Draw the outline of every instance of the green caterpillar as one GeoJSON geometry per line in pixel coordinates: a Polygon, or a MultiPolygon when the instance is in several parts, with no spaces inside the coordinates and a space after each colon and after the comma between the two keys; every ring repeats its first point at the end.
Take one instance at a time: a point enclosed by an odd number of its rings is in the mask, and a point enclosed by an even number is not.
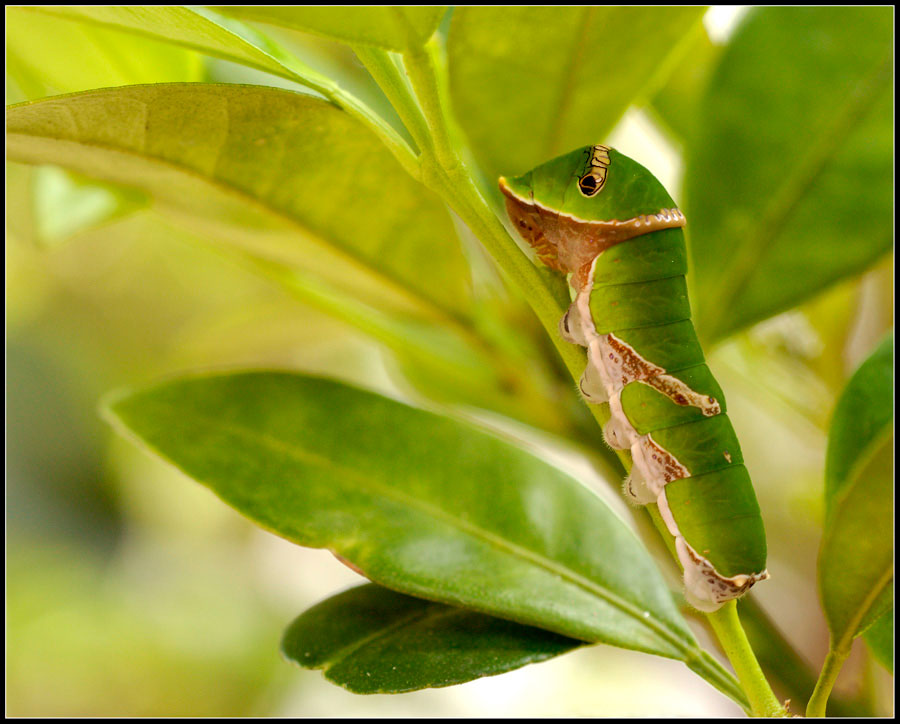
{"type": "Polygon", "coordinates": [[[754,491],[733,429],[727,417],[722,391],[710,372],[692,324],[685,280],[687,261],[683,230],[685,219],[659,181],[639,163],[607,146],[595,145],[576,150],[552,160],[519,177],[499,180],[511,221],[545,265],[569,275],[576,297],[559,324],[563,339],[588,348],[588,364],[579,385],[589,404],[609,403],[611,418],[603,433],[610,447],[631,450],[634,466],[623,487],[626,496],[639,505],[656,502],[675,543],[684,574],[687,601],[700,610],[711,611],[746,592],[756,582],[767,578],[765,533],[754,491]]]}

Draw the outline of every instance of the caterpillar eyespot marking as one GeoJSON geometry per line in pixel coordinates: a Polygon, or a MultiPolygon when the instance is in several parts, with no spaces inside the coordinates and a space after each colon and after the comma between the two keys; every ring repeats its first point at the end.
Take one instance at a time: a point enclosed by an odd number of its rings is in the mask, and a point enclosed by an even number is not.
{"type": "Polygon", "coordinates": [[[521,177],[499,180],[509,218],[544,264],[569,276],[575,298],[558,325],[563,340],[588,349],[588,365],[578,385],[588,404],[609,403],[611,418],[604,428],[605,441],[615,449],[630,450],[634,464],[622,487],[627,499],[636,504],[657,503],[684,570],[686,599],[699,610],[711,611],[746,592],[756,582],[767,579],[765,534],[759,508],[737,439],[727,417],[724,396],[707,366],[691,322],[684,275],[687,269],[683,230],[685,218],[658,180],[642,165],[606,145],[582,147],[541,165],[521,177]]]}

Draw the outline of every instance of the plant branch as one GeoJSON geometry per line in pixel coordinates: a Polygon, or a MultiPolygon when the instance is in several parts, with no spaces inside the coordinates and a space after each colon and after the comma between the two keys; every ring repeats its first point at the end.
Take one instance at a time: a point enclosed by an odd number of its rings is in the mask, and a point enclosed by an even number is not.
{"type": "Polygon", "coordinates": [[[850,651],[849,647],[845,649],[835,648],[830,649],[812,695],[807,705],[806,717],[826,717],[826,706],[833,687],[847,657],[850,651]]]}
{"type": "MultiPolygon", "coordinates": [[[[585,350],[561,340],[556,327],[566,305],[543,279],[537,267],[513,240],[479,191],[463,162],[449,130],[446,101],[441,92],[436,68],[438,47],[433,38],[425,47],[404,52],[403,61],[410,83],[400,76],[397,67],[385,52],[369,49],[359,49],[358,54],[395,107],[421,150],[421,181],[441,195],[468,226],[512,283],[519,288],[549,335],[573,379],[578,380],[586,364],[585,350]]],[[[733,601],[718,612],[709,615],[710,622],[737,674],[749,702],[751,713],[758,716],[784,715],[784,710],[772,692],[755,658],[739,622],[733,601]]],[[[687,664],[740,704],[744,699],[715,660],[707,656],[687,664]]],[[[602,427],[609,419],[608,405],[591,405],[590,411],[602,427]]],[[[617,451],[627,471],[631,468],[630,455],[625,451],[617,451]]],[[[674,555],[674,545],[667,531],[663,530],[663,538],[674,555]]],[[[654,521],[664,526],[656,510],[654,521]]]]}

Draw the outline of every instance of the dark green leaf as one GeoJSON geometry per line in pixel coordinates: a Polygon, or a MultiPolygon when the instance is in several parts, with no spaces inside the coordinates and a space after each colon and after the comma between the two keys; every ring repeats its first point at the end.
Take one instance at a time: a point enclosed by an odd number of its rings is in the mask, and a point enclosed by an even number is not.
{"type": "Polygon", "coordinates": [[[497,7],[461,7],[454,10],[447,47],[453,107],[480,160],[491,174],[517,174],[572,148],[601,142],[631,103],[646,100],[664,78],[668,59],[677,56],[681,40],[699,21],[703,7],[497,7]]]}
{"type": "Polygon", "coordinates": [[[424,44],[437,29],[447,8],[439,6],[356,6],[350,7],[320,6],[223,6],[213,8],[225,14],[317,34],[347,43],[377,46],[389,50],[401,51],[410,47],[424,44]]]}
{"type": "MultiPolygon", "coordinates": [[[[682,660],[713,682],[721,671],[700,651],[659,574],[640,542],[600,499],[560,471],[504,441],[465,424],[330,381],[280,373],[238,373],[179,380],[118,398],[109,405],[110,416],[124,429],[261,526],[301,545],[330,548],[376,582],[402,592],[469,608],[588,641],[599,641],[682,660]]],[[[729,688],[724,676],[717,685],[729,688]]]]}
{"type": "Polygon", "coordinates": [[[686,156],[686,212],[692,252],[695,318],[700,336],[714,340],[805,301],[835,281],[862,272],[891,248],[893,196],[893,21],[890,7],[768,7],[751,12],[724,52],[699,109],[700,125],[686,156]]]}
{"type": "Polygon", "coordinates": [[[326,600],[300,615],[286,631],[282,641],[282,650],[287,657],[304,668],[323,669],[328,679],[356,693],[398,693],[430,687],[448,686],[502,673],[551,658],[583,645],[581,641],[468,610],[407,596],[372,584],[357,587],[326,600]]]}

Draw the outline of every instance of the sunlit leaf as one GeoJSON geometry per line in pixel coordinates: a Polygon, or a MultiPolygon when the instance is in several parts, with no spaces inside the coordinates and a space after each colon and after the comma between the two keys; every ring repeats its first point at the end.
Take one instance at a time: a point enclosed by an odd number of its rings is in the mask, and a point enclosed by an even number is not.
{"type": "MultiPolygon", "coordinates": [[[[229,20],[227,28],[219,17],[203,10],[177,6],[38,6],[22,10],[28,15],[54,20],[63,31],[76,34],[94,32],[90,28],[109,28],[128,33],[124,42],[138,44],[147,42],[135,36],[151,38],[169,45],[190,48],[212,56],[241,64],[317,88],[332,85],[330,80],[296,58],[288,55],[268,39],[239,23],[229,20]]],[[[163,82],[172,79],[157,75],[143,81],[163,82]]],[[[123,49],[122,58],[130,57],[127,49],[123,49]]],[[[93,86],[114,85],[99,83],[93,86]]]]}
{"type": "Polygon", "coordinates": [[[25,97],[11,98],[12,102],[96,88],[155,82],[201,81],[203,71],[201,55],[175,46],[170,43],[98,26],[72,22],[35,8],[7,7],[6,12],[6,35],[7,73],[24,92],[25,97]]]}
{"type": "Polygon", "coordinates": [[[893,196],[893,11],[886,7],[769,7],[751,11],[723,53],[698,111],[697,131],[687,152],[685,179],[686,212],[692,253],[693,304],[698,332],[707,339],[717,339],[806,300],[835,281],[862,272],[891,248],[893,196]]]}
{"type": "Polygon", "coordinates": [[[7,149],[10,159],[31,163],[54,163],[96,178],[137,187],[208,235],[267,256],[290,261],[352,295],[388,309],[403,309],[433,315],[464,309],[467,304],[466,266],[448,213],[436,197],[411,179],[369,131],[327,102],[295,93],[264,87],[226,85],[164,84],[104,90],[15,106],[7,111],[7,149]]]}
{"type": "Polygon", "coordinates": [[[401,51],[408,47],[423,44],[437,29],[447,8],[438,6],[223,6],[214,8],[220,12],[244,19],[260,21],[275,25],[309,32],[345,42],[376,46],[389,50],[401,51]]]}
{"type": "Polygon", "coordinates": [[[448,42],[450,87],[454,109],[476,153],[491,174],[517,174],[572,148],[602,141],[631,103],[644,101],[665,77],[666,62],[677,55],[684,35],[695,26],[703,12],[703,7],[463,7],[454,10],[448,42]]]}
{"type": "Polygon", "coordinates": [[[486,676],[499,674],[562,654],[581,646],[583,642],[546,631],[464,609],[408,596],[370,584],[357,587],[328,599],[300,615],[285,632],[281,648],[286,657],[305,668],[324,670],[326,678],[356,693],[398,693],[430,687],[450,686],[486,676]]]}

